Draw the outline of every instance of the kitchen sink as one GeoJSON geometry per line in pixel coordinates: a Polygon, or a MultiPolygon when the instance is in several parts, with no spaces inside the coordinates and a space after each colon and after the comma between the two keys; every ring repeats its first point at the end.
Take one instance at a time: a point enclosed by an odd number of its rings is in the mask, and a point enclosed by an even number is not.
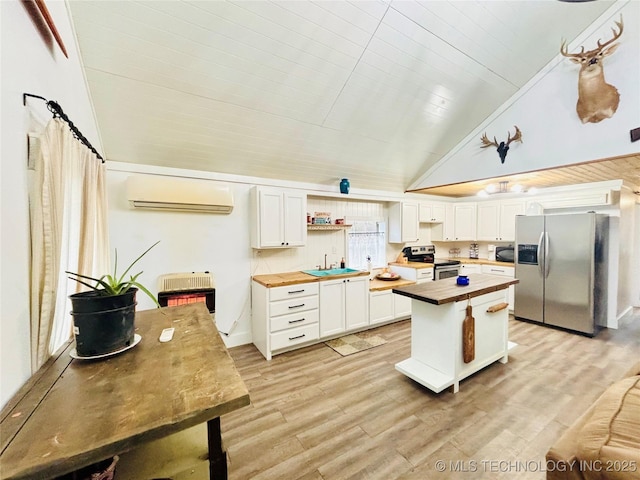
{"type": "Polygon", "coordinates": [[[303,273],[319,277],[338,275],[353,273],[359,272],[360,270],[349,268],[332,268],[334,269],[321,270],[315,269],[317,270],[304,270],[303,273]]]}

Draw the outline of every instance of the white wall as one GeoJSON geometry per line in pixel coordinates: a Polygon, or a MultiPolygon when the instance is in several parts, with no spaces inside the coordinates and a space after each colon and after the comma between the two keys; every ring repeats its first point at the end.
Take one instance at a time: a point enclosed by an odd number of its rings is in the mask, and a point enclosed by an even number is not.
{"type": "Polygon", "coordinates": [[[610,118],[597,123],[582,124],[575,111],[579,66],[559,55],[529,83],[492,115],[446,156],[411,186],[409,190],[502,176],[605,158],[639,153],[640,145],[629,141],[629,130],[640,126],[640,12],[640,1],[620,1],[611,8],[568,48],[570,52],[580,51],[580,44],[587,50],[595,48],[597,40],[611,37],[611,29],[623,14],[624,31],[619,40],[620,45],[616,51],[604,60],[605,80],[617,88],[620,94],[620,102],[617,112],[610,118]],[[523,143],[512,143],[505,162],[501,164],[495,148],[481,148],[480,137],[485,131],[490,138],[506,141],[507,131],[514,132],[514,124],[522,131],[523,143]]]}
{"type": "Polygon", "coordinates": [[[29,177],[27,169],[27,132],[38,129],[52,117],[41,100],[29,100],[27,106],[22,105],[22,93],[27,92],[57,101],[72,120],[99,151],[101,147],[65,3],[58,1],[47,1],[47,6],[65,44],[70,58],[65,58],[49,34],[42,35],[26,9],[35,6],[32,2],[2,1],[0,5],[1,82],[0,145],[0,338],[0,405],[4,404],[31,375],[30,357],[29,266],[30,243],[27,192],[29,177]]]}
{"type": "MultiPolygon", "coordinates": [[[[250,285],[252,275],[311,269],[323,262],[326,253],[328,263],[339,263],[342,257],[346,257],[345,231],[308,231],[307,246],[298,248],[253,250],[250,246],[250,188],[255,185],[279,186],[313,191],[313,185],[191,171],[109,162],[107,180],[108,184],[110,241],[112,249],[117,248],[120,265],[126,265],[159,239],[160,243],[138,265],[144,272],[139,281],[157,295],[159,275],[170,273],[211,271],[216,282],[216,323],[226,344],[232,346],[251,342],[251,322],[250,285]],[[228,185],[234,193],[234,208],[231,214],[207,214],[131,209],[126,199],[125,182],[130,175],[155,175],[180,177],[186,176],[228,185]]],[[[333,218],[367,217],[387,219],[387,201],[345,198],[328,199],[310,196],[307,209],[312,215],[316,211],[330,211],[333,218]]],[[[387,258],[393,261],[403,245],[388,245],[387,258]]],[[[139,309],[153,308],[153,304],[145,295],[138,295],[139,309]]],[[[398,193],[398,200],[404,194],[398,193]]]]}

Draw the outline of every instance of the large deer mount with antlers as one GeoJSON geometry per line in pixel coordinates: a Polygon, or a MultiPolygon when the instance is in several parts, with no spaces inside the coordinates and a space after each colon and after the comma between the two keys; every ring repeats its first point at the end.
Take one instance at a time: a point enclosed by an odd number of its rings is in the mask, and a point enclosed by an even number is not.
{"type": "Polygon", "coordinates": [[[618,29],[612,28],[613,37],[604,43],[597,41],[597,48],[585,52],[584,45],[579,53],[569,54],[565,41],[562,42],[560,53],[575,63],[580,65],[578,81],[578,99],[576,107],[576,111],[582,123],[596,123],[613,116],[618,107],[620,96],[616,87],[605,82],[603,63],[604,58],[614,53],[620,43],[614,43],[621,35],[623,31],[623,20],[621,15],[619,22],[615,22],[618,29]]]}
{"type": "Polygon", "coordinates": [[[481,138],[483,144],[480,148],[486,148],[491,146],[495,146],[500,158],[502,165],[505,162],[507,153],[509,149],[509,144],[515,141],[522,143],[522,134],[518,127],[514,125],[515,131],[513,138],[508,131],[508,138],[506,142],[502,141],[503,142],[498,143],[495,136],[492,142],[487,138],[486,131],[481,138]]]}

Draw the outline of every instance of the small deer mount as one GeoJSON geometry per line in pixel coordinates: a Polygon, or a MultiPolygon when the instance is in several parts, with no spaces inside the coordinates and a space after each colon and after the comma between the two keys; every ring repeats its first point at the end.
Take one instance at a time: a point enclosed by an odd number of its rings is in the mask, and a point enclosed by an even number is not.
{"type": "Polygon", "coordinates": [[[486,133],[480,138],[483,144],[480,148],[486,148],[490,146],[495,146],[500,158],[502,164],[504,164],[508,150],[509,150],[509,144],[514,141],[522,142],[522,134],[518,127],[514,125],[515,129],[515,133],[512,138],[508,131],[508,138],[506,142],[502,142],[498,143],[495,137],[493,141],[490,141],[487,137],[486,133]]]}

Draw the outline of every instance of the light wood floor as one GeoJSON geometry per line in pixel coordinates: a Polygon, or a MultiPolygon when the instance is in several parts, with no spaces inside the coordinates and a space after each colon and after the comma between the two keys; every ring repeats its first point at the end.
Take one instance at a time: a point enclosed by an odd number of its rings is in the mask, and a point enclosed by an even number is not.
{"type": "Polygon", "coordinates": [[[394,364],[410,356],[410,320],[378,328],[373,332],[387,339],[387,344],[344,358],[326,345],[321,344],[276,356],[268,363],[252,345],[231,348],[230,352],[250,392],[252,405],[222,417],[222,435],[229,457],[230,480],[393,479],[505,478],[544,479],[544,454],[566,428],[613,382],[621,377],[640,357],[640,310],[636,310],[631,320],[618,330],[604,330],[594,339],[510,319],[510,340],[519,345],[511,351],[508,364],[495,363],[463,381],[456,395],[449,390],[435,394],[396,371],[394,364]],[[455,466],[476,472],[463,473],[453,471],[455,466]],[[444,465],[444,472],[436,471],[436,465],[444,465]]]}

